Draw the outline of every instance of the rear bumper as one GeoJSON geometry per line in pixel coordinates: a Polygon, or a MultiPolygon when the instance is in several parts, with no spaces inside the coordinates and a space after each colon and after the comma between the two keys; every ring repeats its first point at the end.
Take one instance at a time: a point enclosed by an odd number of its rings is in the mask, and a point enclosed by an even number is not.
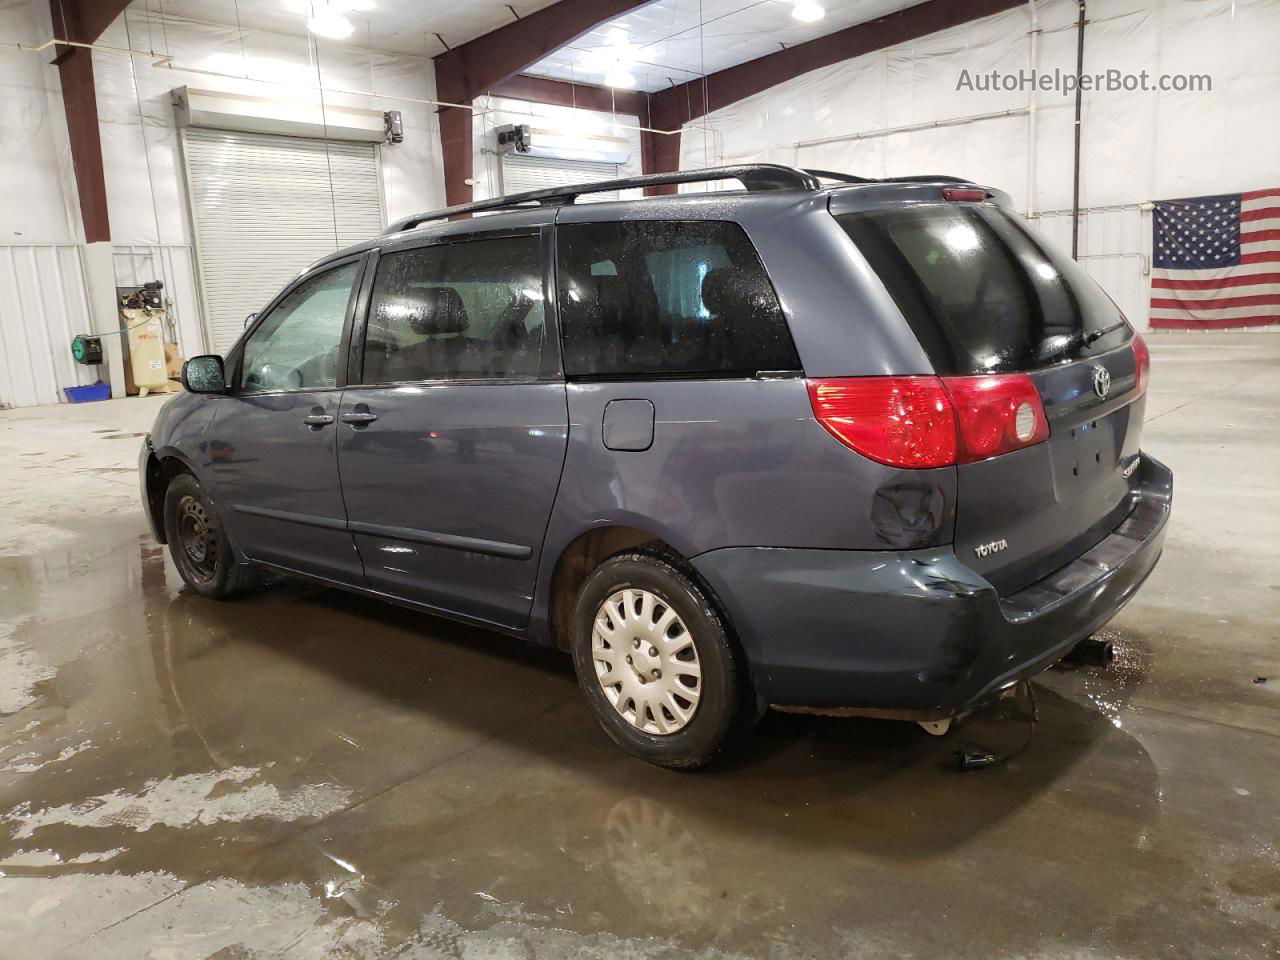
{"type": "Polygon", "coordinates": [[[1172,473],[1145,453],[1133,480],[1132,509],[1114,531],[1075,561],[1020,591],[1001,597],[993,586],[961,562],[950,546],[916,551],[886,552],[751,548],[729,548],[701,554],[692,561],[719,596],[748,656],[759,693],[776,706],[897,712],[921,719],[946,716],[968,709],[1010,683],[1042,671],[1113,617],[1129,600],[1150,573],[1161,554],[1172,498],[1172,473]]]}

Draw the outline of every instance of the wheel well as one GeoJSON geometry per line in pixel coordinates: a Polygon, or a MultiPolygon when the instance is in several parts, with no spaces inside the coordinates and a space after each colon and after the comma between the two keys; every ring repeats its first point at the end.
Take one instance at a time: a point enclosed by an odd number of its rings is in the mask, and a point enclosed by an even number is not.
{"type": "Polygon", "coordinates": [[[186,465],[176,457],[159,458],[153,454],[148,459],[146,467],[146,482],[147,504],[156,534],[161,543],[165,543],[165,534],[163,512],[164,497],[168,486],[177,475],[190,472],[186,465]]]}
{"type": "Polygon", "coordinates": [[[595,529],[582,534],[569,544],[559,557],[553,576],[551,589],[550,618],[551,633],[556,646],[563,650],[570,650],[572,613],[579,589],[588,576],[601,562],[618,553],[641,546],[649,546],[678,557],[677,553],[661,539],[642,529],[624,526],[609,526],[595,529]]]}

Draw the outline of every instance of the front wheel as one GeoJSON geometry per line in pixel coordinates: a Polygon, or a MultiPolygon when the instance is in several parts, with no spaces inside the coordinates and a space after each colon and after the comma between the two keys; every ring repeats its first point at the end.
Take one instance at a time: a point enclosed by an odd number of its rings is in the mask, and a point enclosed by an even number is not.
{"type": "Polygon", "coordinates": [[[184,582],[196,593],[212,599],[226,599],[249,584],[253,577],[252,572],[237,561],[219,520],[196,477],[184,473],[174,477],[166,490],[163,509],[164,526],[171,557],[184,582]]]}
{"type": "Polygon", "coordinates": [[[712,603],[698,584],[679,567],[660,556],[635,552],[609,558],[590,574],[580,590],[573,621],[573,657],[580,686],[606,733],[628,752],[651,763],[670,768],[698,768],[713,760],[750,718],[748,683],[739,655],[712,603]]]}

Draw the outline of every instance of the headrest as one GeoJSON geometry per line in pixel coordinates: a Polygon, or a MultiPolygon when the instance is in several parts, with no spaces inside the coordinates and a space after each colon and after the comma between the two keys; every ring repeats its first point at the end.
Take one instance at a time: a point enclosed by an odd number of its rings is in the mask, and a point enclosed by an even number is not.
{"type": "Polygon", "coordinates": [[[426,336],[461,333],[468,329],[469,321],[464,302],[454,287],[428,287],[416,291],[420,307],[409,319],[409,325],[415,333],[426,336]]]}
{"type": "Polygon", "coordinates": [[[769,303],[772,298],[771,290],[767,289],[767,282],[758,270],[737,270],[730,266],[712,268],[704,276],[701,288],[702,302],[708,311],[718,318],[732,312],[757,310],[769,303]]]}
{"type": "Polygon", "coordinates": [[[733,280],[733,271],[727,267],[718,267],[710,270],[703,277],[701,288],[701,295],[702,301],[707,310],[718,316],[722,314],[727,305],[735,302],[735,292],[730,288],[733,280]]]}

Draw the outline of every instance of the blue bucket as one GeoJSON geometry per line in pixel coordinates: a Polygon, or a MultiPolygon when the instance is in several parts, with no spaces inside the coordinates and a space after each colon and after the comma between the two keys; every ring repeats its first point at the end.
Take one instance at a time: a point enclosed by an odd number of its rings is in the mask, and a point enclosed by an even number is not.
{"type": "Polygon", "coordinates": [[[69,403],[81,403],[98,401],[110,399],[110,384],[99,382],[92,385],[62,388],[69,403]]]}

